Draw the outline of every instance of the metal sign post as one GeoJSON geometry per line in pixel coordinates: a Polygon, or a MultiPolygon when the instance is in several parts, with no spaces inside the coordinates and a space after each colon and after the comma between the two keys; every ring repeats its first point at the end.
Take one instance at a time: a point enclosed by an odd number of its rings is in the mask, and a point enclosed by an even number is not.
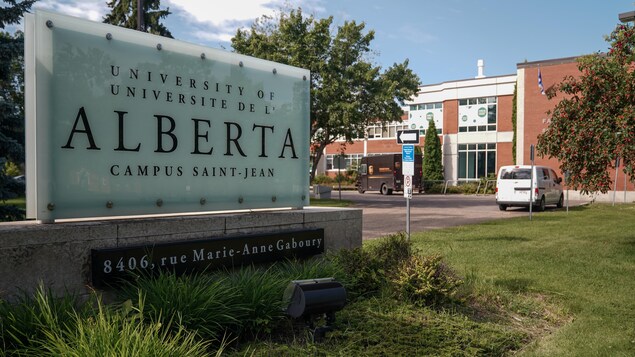
{"type": "Polygon", "coordinates": [[[533,186],[534,180],[534,144],[530,144],[530,158],[531,162],[530,181],[530,193],[529,210],[529,214],[530,222],[532,219],[533,204],[534,188],[534,184],[533,186]]]}
{"type": "Polygon", "coordinates": [[[565,185],[567,186],[566,193],[566,211],[568,215],[569,209],[569,180],[570,174],[568,170],[566,170],[565,173],[565,185]]]}
{"type": "Polygon", "coordinates": [[[414,160],[415,154],[414,145],[408,144],[410,145],[402,145],[402,173],[404,177],[404,196],[406,199],[406,231],[408,240],[410,240],[410,200],[412,197],[412,177],[414,174],[414,160]]]}
{"type": "Polygon", "coordinates": [[[615,177],[613,195],[612,206],[615,206],[616,191],[617,187],[618,175],[619,171],[618,171],[620,164],[620,156],[616,157],[615,166],[615,177]]]}

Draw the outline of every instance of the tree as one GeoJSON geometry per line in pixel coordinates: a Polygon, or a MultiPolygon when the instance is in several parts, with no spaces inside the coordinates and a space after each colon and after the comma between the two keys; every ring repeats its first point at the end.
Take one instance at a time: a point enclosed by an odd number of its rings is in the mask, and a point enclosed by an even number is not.
{"type": "Polygon", "coordinates": [[[424,148],[423,165],[423,179],[427,181],[439,180],[443,180],[444,176],[442,162],[442,150],[440,140],[438,136],[434,120],[429,120],[429,124],[425,136],[424,148]]]}
{"type": "MultiPolygon", "coordinates": [[[[106,5],[112,9],[110,13],[104,17],[104,23],[115,25],[131,29],[139,29],[137,18],[137,0],[112,0],[106,5]]],[[[166,37],[173,38],[171,33],[160,21],[166,17],[171,13],[168,8],[164,10],[160,10],[160,0],[143,0],[143,17],[144,31],[149,33],[166,37]]]]}
{"type": "MultiPolygon", "coordinates": [[[[0,201],[4,202],[7,198],[12,198],[24,193],[24,185],[16,182],[7,174],[6,168],[8,162],[15,164],[24,162],[24,106],[23,53],[24,41],[22,32],[18,32],[13,35],[3,31],[0,34],[0,201]]],[[[24,12],[29,10],[35,0],[26,0],[18,2],[17,0],[4,0],[7,6],[0,8],[0,28],[4,29],[6,25],[18,24],[24,12]]],[[[12,206],[0,205],[0,221],[21,219],[25,216],[23,211],[12,206]]]]}
{"type": "Polygon", "coordinates": [[[564,96],[550,113],[549,124],[545,131],[539,135],[537,149],[540,155],[559,159],[562,172],[569,172],[570,178],[569,185],[585,193],[598,191],[605,194],[610,188],[611,180],[608,169],[615,168],[616,157],[621,157],[624,171],[634,180],[633,165],[635,157],[635,29],[631,25],[620,25],[605,39],[611,44],[608,53],[598,53],[581,57],[578,61],[579,77],[568,76],[560,83],[547,90],[548,99],[553,99],[561,92],[564,96]]]}
{"type": "Polygon", "coordinates": [[[256,20],[250,29],[239,29],[232,39],[232,46],[235,52],[307,69],[311,71],[310,120],[312,179],[326,146],[342,138],[351,143],[353,139],[365,136],[366,125],[384,123],[401,120],[403,102],[415,94],[419,84],[419,77],[408,68],[408,60],[394,65],[382,72],[381,68],[370,63],[371,51],[370,44],[375,36],[373,30],[364,33],[365,24],[349,21],[338,27],[334,35],[330,31],[333,18],[316,19],[312,16],[304,17],[300,8],[281,13],[276,18],[264,16],[256,20]]]}

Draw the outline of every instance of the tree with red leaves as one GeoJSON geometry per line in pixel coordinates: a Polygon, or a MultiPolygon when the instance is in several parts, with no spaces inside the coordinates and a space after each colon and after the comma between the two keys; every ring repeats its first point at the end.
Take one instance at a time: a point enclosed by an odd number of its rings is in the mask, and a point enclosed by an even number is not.
{"type": "Polygon", "coordinates": [[[549,114],[549,125],[538,137],[537,151],[539,155],[552,157],[560,160],[560,169],[570,174],[569,187],[580,190],[584,193],[595,192],[605,193],[610,190],[611,184],[609,169],[614,168],[617,156],[621,158],[623,170],[634,180],[635,148],[635,28],[630,25],[619,25],[606,39],[610,44],[609,53],[597,53],[581,57],[578,61],[579,77],[568,76],[560,83],[546,90],[548,98],[553,99],[560,93],[563,97],[549,114]]]}

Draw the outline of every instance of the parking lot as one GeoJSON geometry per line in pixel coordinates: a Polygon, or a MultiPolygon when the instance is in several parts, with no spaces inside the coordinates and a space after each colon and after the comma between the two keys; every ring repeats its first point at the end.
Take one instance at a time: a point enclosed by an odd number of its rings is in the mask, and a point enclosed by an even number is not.
{"type": "MultiPolygon", "coordinates": [[[[494,195],[462,195],[458,194],[438,195],[425,195],[414,194],[410,202],[410,233],[432,229],[482,222],[489,220],[523,216],[529,218],[529,210],[525,208],[510,208],[506,211],[500,211],[496,204],[494,195]]],[[[378,192],[368,192],[361,194],[356,191],[341,191],[341,199],[354,202],[354,207],[363,208],[363,239],[371,239],[406,230],[406,200],[401,192],[390,195],[382,195],[378,192]]],[[[339,199],[339,192],[335,189],[331,195],[331,199],[339,199]]],[[[582,201],[571,202],[568,203],[570,207],[582,204],[582,201]]],[[[555,207],[547,206],[546,212],[555,211],[555,207]]]]}

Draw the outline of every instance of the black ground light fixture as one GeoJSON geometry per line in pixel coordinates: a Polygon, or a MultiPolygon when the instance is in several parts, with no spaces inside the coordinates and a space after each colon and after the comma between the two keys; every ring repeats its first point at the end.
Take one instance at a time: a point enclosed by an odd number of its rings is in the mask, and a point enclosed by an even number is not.
{"type": "Polygon", "coordinates": [[[284,293],[283,300],[288,304],[285,311],[291,317],[295,319],[303,318],[307,328],[312,329],[314,341],[319,341],[324,337],[325,333],[333,329],[332,325],[335,320],[335,312],[341,310],[346,304],[346,291],[342,284],[338,282],[333,278],[320,278],[316,279],[294,280],[287,287],[284,293]],[[315,328],[315,320],[323,316],[327,325],[315,328]]]}

